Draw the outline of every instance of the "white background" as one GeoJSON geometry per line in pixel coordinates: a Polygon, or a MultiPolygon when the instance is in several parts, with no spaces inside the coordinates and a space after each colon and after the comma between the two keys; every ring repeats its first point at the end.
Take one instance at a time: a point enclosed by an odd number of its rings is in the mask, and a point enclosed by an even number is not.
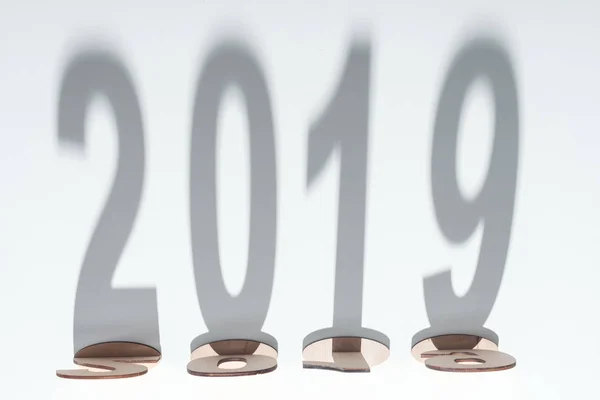
{"type": "MultiPolygon", "coordinates": [[[[264,398],[438,398],[541,399],[593,397],[597,367],[599,253],[596,246],[600,235],[598,132],[600,125],[598,94],[600,89],[597,8],[593,1],[421,1],[417,2],[355,1],[65,1],[43,2],[2,2],[0,13],[0,324],[2,398],[142,398],[149,399],[257,396],[264,398]],[[230,380],[193,377],[186,372],[191,339],[206,331],[196,297],[190,245],[189,200],[189,150],[192,110],[196,83],[206,55],[223,36],[244,39],[260,61],[269,86],[275,128],[279,207],[275,280],[269,313],[263,330],[279,340],[279,368],[271,374],[230,380]],[[455,293],[466,293],[473,276],[482,230],[461,246],[450,245],[437,227],[430,190],[431,143],[436,106],[448,65],[461,44],[480,33],[499,39],[510,53],[517,80],[521,129],[518,178],[512,236],[502,286],[486,326],[499,334],[501,349],[517,357],[517,368],[506,372],[472,375],[446,374],[429,371],[410,356],[411,336],[428,326],[421,279],[452,264],[455,293]],[[100,382],[60,380],[54,371],[71,367],[74,298],[81,262],[113,179],[117,149],[111,110],[101,101],[95,102],[89,118],[85,153],[60,147],[56,134],[58,96],[63,69],[72,55],[91,46],[109,48],[116,52],[132,74],[142,111],[146,145],[146,177],[139,214],[113,280],[114,287],[157,287],[163,360],[160,365],[141,378],[100,382]],[[372,41],[371,106],[363,325],[384,333],[391,339],[391,358],[367,375],[301,369],[302,340],[306,334],[331,325],[337,217],[338,164],[336,157],[309,191],[305,188],[307,129],[330,100],[343,69],[347,49],[355,34],[368,34],[372,41]]],[[[240,290],[245,272],[249,207],[248,140],[243,103],[233,90],[221,108],[218,158],[219,234],[224,277],[232,293],[240,290]]],[[[475,88],[465,109],[459,144],[458,178],[465,193],[476,194],[485,175],[492,139],[493,102],[485,88],[475,88]]]]}

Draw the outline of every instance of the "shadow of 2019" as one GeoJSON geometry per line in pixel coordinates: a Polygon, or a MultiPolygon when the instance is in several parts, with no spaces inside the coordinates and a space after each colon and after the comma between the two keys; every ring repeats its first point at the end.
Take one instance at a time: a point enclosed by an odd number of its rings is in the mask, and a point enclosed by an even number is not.
{"type": "MultiPolygon", "coordinates": [[[[199,74],[193,110],[190,149],[189,213],[191,224],[191,243],[197,297],[208,332],[192,340],[191,350],[216,340],[237,339],[256,340],[277,349],[277,340],[262,330],[271,299],[277,242],[277,190],[279,177],[276,163],[275,138],[269,84],[251,47],[238,40],[225,40],[216,44],[206,58],[199,74]],[[222,94],[231,85],[237,85],[246,100],[250,143],[250,171],[251,183],[250,230],[246,280],[240,294],[234,298],[228,293],[222,277],[218,247],[218,225],[216,215],[216,156],[217,119],[222,94]]],[[[437,335],[459,333],[483,336],[497,343],[498,335],[484,326],[493,308],[502,280],[510,242],[517,179],[519,144],[519,121],[517,87],[509,53],[497,40],[477,36],[465,42],[450,62],[437,106],[431,152],[431,193],[438,227],[448,241],[457,244],[467,241],[482,220],[484,228],[475,274],[468,292],[460,298],[452,290],[451,268],[423,280],[424,299],[431,326],[413,336],[412,343],[437,335]],[[489,168],[482,189],[473,200],[466,200],[459,188],[456,173],[456,152],[461,113],[467,90],[477,78],[487,78],[495,103],[494,139],[489,168]]],[[[94,96],[105,95],[114,112],[118,142],[118,158],[115,178],[83,260],[76,293],[73,333],[75,353],[88,345],[110,341],[140,342],[161,350],[156,289],[113,289],[110,282],[136,220],[145,178],[145,140],[142,112],[130,72],[114,52],[89,48],[74,55],[64,69],[58,101],[58,138],[60,143],[84,148],[87,107],[94,96]]],[[[337,149],[340,155],[337,243],[334,306],[332,326],[307,335],[304,346],[326,337],[345,336],[365,337],[390,346],[390,339],[384,334],[362,326],[362,299],[370,110],[371,40],[352,40],[347,51],[344,71],[329,103],[308,130],[306,184],[308,189],[337,149]]]]}

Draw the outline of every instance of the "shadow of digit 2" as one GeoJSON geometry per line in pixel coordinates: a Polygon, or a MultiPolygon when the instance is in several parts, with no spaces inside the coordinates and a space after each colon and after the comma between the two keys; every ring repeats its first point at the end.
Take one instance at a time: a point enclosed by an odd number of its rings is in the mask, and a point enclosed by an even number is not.
{"type": "Polygon", "coordinates": [[[102,95],[107,98],[114,114],[118,140],[118,158],[115,176],[110,193],[89,244],[80,273],[75,300],[73,335],[75,353],[88,345],[114,341],[125,341],[146,344],[160,351],[160,342],[156,290],[152,288],[129,289],[114,289],[111,285],[111,280],[134,224],[139,208],[144,179],[145,145],[141,111],[133,83],[127,69],[114,54],[104,51],[89,50],[81,52],[71,59],[64,70],[58,108],[58,138],[61,145],[70,144],[82,150],[86,144],[85,127],[88,108],[94,97],[102,95]]]}

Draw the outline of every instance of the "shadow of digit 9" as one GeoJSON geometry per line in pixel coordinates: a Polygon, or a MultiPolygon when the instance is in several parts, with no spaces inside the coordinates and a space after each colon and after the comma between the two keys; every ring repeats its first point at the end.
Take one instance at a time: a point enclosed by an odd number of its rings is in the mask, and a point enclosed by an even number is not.
{"type": "Polygon", "coordinates": [[[468,291],[462,298],[455,294],[452,285],[452,273],[450,269],[426,278],[423,282],[425,303],[431,327],[413,336],[413,346],[424,339],[444,335],[472,335],[497,346],[499,337],[492,331],[484,327],[496,300],[504,272],[510,242],[514,210],[519,154],[519,112],[517,90],[513,67],[508,53],[497,41],[479,38],[470,41],[456,54],[447,73],[438,104],[434,130],[431,158],[431,183],[434,208],[439,228],[446,239],[453,244],[462,244],[472,236],[479,224],[483,222],[483,231],[476,271],[468,291]],[[485,79],[493,96],[495,111],[493,147],[488,171],[481,189],[475,198],[471,200],[465,198],[458,185],[456,152],[458,135],[464,103],[468,89],[479,78],[485,79]]]}

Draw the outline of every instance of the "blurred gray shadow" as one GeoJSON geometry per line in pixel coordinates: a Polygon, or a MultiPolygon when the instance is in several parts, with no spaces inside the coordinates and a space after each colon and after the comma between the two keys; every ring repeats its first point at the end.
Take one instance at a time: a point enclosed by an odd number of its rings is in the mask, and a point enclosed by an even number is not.
{"type": "Polygon", "coordinates": [[[222,42],[211,51],[206,60],[198,82],[193,114],[190,158],[190,201],[191,241],[197,297],[208,332],[193,339],[191,343],[191,351],[205,344],[221,340],[238,339],[259,341],[277,349],[277,340],[261,330],[267,315],[271,298],[275,264],[277,229],[277,185],[274,130],[269,88],[261,67],[253,52],[243,43],[229,40],[222,42]],[[216,149],[218,130],[217,124],[222,96],[227,88],[236,85],[243,95],[246,103],[250,149],[250,163],[251,195],[248,256],[246,278],[241,292],[235,298],[228,293],[223,278],[219,253],[216,193],[216,149]]]}
{"type": "Polygon", "coordinates": [[[426,278],[423,282],[425,303],[431,327],[413,336],[413,345],[426,338],[444,334],[471,334],[481,336],[498,343],[498,336],[492,331],[484,327],[496,300],[505,268],[511,235],[519,156],[519,111],[516,81],[509,53],[499,42],[484,38],[475,38],[467,43],[452,60],[439,101],[434,129],[431,162],[431,180],[433,201],[439,228],[448,241],[457,244],[464,243],[475,231],[480,222],[484,221],[484,228],[476,271],[469,290],[463,297],[455,296],[452,285],[452,274],[450,269],[426,278]],[[480,77],[486,78],[495,102],[494,138],[488,174],[480,192],[474,200],[467,200],[460,191],[457,180],[456,148],[462,110],[467,90],[480,77]]]}
{"type": "Polygon", "coordinates": [[[134,85],[127,69],[116,56],[109,52],[89,50],[81,52],[69,61],[64,71],[59,97],[58,112],[58,138],[61,145],[72,145],[82,152],[86,144],[85,126],[89,104],[97,96],[105,96],[110,104],[115,118],[118,141],[118,158],[116,172],[112,187],[87,249],[79,277],[75,302],[73,335],[75,352],[89,345],[111,341],[127,341],[145,344],[160,350],[159,326],[156,290],[152,288],[114,289],[111,285],[112,276],[120,259],[137,216],[144,182],[144,163],[145,151],[142,117],[134,85]]]}
{"type": "Polygon", "coordinates": [[[380,342],[389,348],[390,340],[385,334],[362,326],[365,233],[368,151],[371,58],[372,46],[369,38],[355,38],[347,52],[345,69],[335,89],[333,98],[321,114],[320,119],[310,127],[308,138],[307,186],[311,185],[321,173],[333,154],[339,150],[340,168],[335,284],[333,325],[311,333],[303,339],[303,347],[320,340],[332,337],[362,337],[380,342]]]}

